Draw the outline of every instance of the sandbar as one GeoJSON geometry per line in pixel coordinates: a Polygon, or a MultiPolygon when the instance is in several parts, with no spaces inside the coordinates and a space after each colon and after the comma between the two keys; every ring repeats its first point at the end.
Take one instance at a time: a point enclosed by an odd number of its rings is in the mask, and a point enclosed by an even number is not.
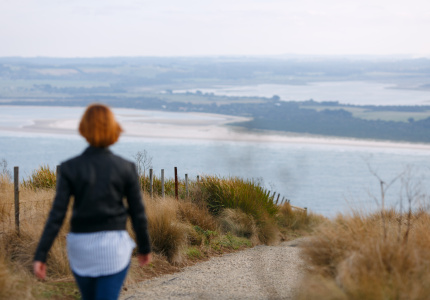
{"type": "MultiPolygon", "coordinates": [[[[249,130],[232,124],[246,121],[251,119],[245,117],[195,112],[170,112],[130,109],[113,109],[118,120],[124,130],[124,136],[145,138],[209,140],[218,141],[239,141],[269,143],[278,143],[320,145],[363,147],[394,148],[430,150],[430,144],[369,140],[308,135],[293,133],[258,130],[249,130]]],[[[36,114],[30,125],[12,126],[0,126],[0,131],[7,132],[20,132],[34,134],[78,135],[78,126],[80,115],[76,114],[76,118],[57,118],[53,115],[49,118],[39,118],[36,114]]]]}

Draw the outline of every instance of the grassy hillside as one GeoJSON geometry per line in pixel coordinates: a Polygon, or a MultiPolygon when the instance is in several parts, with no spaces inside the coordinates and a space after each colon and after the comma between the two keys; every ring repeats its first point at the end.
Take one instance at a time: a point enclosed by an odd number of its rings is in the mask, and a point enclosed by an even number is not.
{"type": "MultiPolygon", "coordinates": [[[[325,218],[291,208],[289,203],[276,203],[264,189],[257,183],[237,178],[221,178],[207,175],[198,182],[190,182],[188,197],[185,192],[184,183],[180,184],[178,201],[174,196],[171,181],[166,181],[166,197],[162,198],[158,193],[160,184],[159,180],[155,179],[155,194],[152,199],[145,191],[144,198],[154,253],[154,262],[145,268],[140,268],[133,256],[131,269],[127,278],[126,285],[166,273],[174,272],[185,266],[204,260],[211,256],[238,250],[258,244],[276,244],[280,242],[308,232],[325,218]]],[[[78,299],[78,292],[68,265],[65,243],[65,237],[68,231],[67,220],[51,250],[48,262],[48,280],[44,282],[37,281],[31,273],[33,255],[55,193],[55,172],[45,166],[37,170],[20,185],[20,234],[16,234],[14,220],[13,186],[9,175],[4,171],[0,178],[0,299],[78,299]]],[[[148,192],[148,178],[141,178],[142,186],[148,192]]]]}
{"type": "Polygon", "coordinates": [[[351,299],[356,300],[403,299],[408,300],[428,299],[430,292],[430,236],[428,228],[430,227],[430,215],[428,210],[420,209],[413,212],[400,213],[393,210],[388,210],[367,214],[356,212],[349,215],[340,215],[335,219],[320,226],[313,235],[303,246],[303,254],[311,270],[309,276],[304,280],[299,299],[351,299]]]}

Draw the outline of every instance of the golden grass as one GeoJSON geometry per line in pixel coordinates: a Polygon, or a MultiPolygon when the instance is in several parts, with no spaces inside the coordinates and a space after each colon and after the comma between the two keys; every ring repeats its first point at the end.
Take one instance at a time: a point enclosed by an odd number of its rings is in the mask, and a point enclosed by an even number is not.
{"type": "MultiPolygon", "coordinates": [[[[144,268],[140,268],[134,256],[126,284],[133,283],[159,275],[178,271],[182,267],[206,259],[211,256],[233,251],[261,243],[276,244],[283,238],[279,227],[289,226],[287,221],[283,221],[282,209],[276,206],[261,187],[250,182],[236,179],[232,180],[211,177],[209,186],[215,193],[219,187],[225,196],[232,195],[232,199],[223,199],[223,203],[216,201],[221,200],[220,195],[211,194],[207,185],[190,181],[190,196],[186,197],[182,185],[179,200],[168,195],[164,199],[156,195],[152,199],[147,192],[144,197],[154,257],[153,263],[144,268]],[[215,212],[210,210],[218,203],[215,212]]],[[[13,288],[1,290],[1,298],[18,286],[25,284],[27,288],[17,291],[15,299],[24,299],[31,298],[31,290],[35,298],[61,298],[62,291],[68,295],[62,295],[68,299],[75,299],[77,291],[68,263],[66,252],[65,239],[69,228],[70,208],[62,229],[50,251],[48,261],[48,281],[42,284],[34,279],[32,272],[33,255],[41,234],[55,195],[55,191],[50,182],[54,180],[54,172],[40,168],[20,188],[20,235],[16,233],[15,225],[13,184],[8,176],[0,176],[0,270],[0,286],[7,285],[13,288]],[[41,182],[48,182],[47,185],[34,184],[36,178],[41,182]],[[19,276],[10,276],[18,272],[19,276]]],[[[129,230],[132,237],[133,231],[129,230]]]]}
{"type": "Polygon", "coordinates": [[[258,229],[255,221],[253,217],[246,214],[240,210],[236,209],[226,209],[220,214],[219,219],[222,227],[226,232],[230,232],[237,236],[249,238],[254,244],[259,244],[258,235],[258,229]]]}
{"type": "Polygon", "coordinates": [[[306,227],[309,225],[309,218],[307,218],[307,213],[306,211],[298,210],[294,210],[288,202],[285,202],[284,204],[280,206],[277,217],[278,218],[278,222],[284,227],[292,229],[297,229],[301,228],[306,227]]]}
{"type": "Polygon", "coordinates": [[[303,248],[304,257],[311,266],[312,270],[310,277],[305,280],[306,288],[303,289],[299,299],[428,299],[430,294],[430,234],[428,229],[430,225],[430,213],[419,211],[412,214],[410,220],[410,226],[408,226],[408,216],[391,210],[382,214],[378,213],[366,215],[356,212],[349,216],[341,215],[331,222],[327,222],[318,229],[314,236],[304,243],[303,248]]]}
{"type": "Polygon", "coordinates": [[[171,263],[180,263],[182,259],[181,251],[185,248],[187,241],[187,228],[185,224],[180,221],[178,213],[179,209],[178,201],[174,198],[170,197],[162,198],[152,198],[146,197],[145,204],[147,209],[148,227],[151,240],[154,251],[165,255],[171,263]]]}
{"type": "Polygon", "coordinates": [[[13,267],[9,264],[7,259],[0,254],[0,299],[34,299],[31,293],[32,289],[32,280],[24,273],[17,270],[13,270],[13,267]]]}
{"type": "Polygon", "coordinates": [[[218,223],[215,217],[210,214],[206,206],[201,203],[198,204],[189,200],[184,200],[182,201],[176,201],[178,208],[179,217],[183,222],[198,226],[205,230],[210,230],[214,231],[218,230],[218,223]]]}
{"type": "Polygon", "coordinates": [[[37,189],[39,189],[43,188],[48,189],[55,188],[56,184],[56,171],[49,168],[49,166],[45,166],[41,165],[38,169],[33,171],[32,175],[26,180],[23,181],[23,186],[26,187],[37,189]]]}

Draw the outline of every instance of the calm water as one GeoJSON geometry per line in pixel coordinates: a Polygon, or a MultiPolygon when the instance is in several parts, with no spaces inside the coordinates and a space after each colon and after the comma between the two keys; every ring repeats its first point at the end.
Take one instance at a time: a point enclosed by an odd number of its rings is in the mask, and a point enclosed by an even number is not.
{"type": "MultiPolygon", "coordinates": [[[[221,176],[236,176],[261,180],[266,187],[281,194],[291,200],[292,204],[308,208],[313,211],[329,216],[348,211],[351,205],[370,210],[376,209],[376,203],[368,194],[378,195],[379,182],[370,174],[366,161],[370,164],[385,181],[389,181],[403,171],[408,166],[414,166],[414,181],[422,183],[424,189],[429,188],[430,152],[423,150],[388,148],[323,145],[239,142],[135,138],[123,137],[111,150],[131,160],[138,151],[146,150],[153,159],[153,166],[157,175],[163,167],[167,177],[173,177],[174,166],[178,167],[179,174],[182,178],[186,172],[191,178],[203,174],[213,174],[221,176]]],[[[53,167],[62,161],[80,153],[85,149],[86,145],[83,139],[74,135],[54,135],[0,132],[0,159],[5,158],[11,168],[19,165],[22,179],[28,176],[40,165],[48,165],[53,167]]],[[[399,202],[400,183],[391,187],[386,200],[393,205],[399,202]]]]}
{"type": "Polygon", "coordinates": [[[343,81],[341,82],[314,82],[307,85],[262,84],[249,86],[220,86],[216,88],[198,88],[186,90],[179,90],[174,92],[184,92],[188,91],[193,92],[199,90],[205,93],[213,93],[217,95],[238,96],[250,96],[271,97],[277,94],[282,100],[289,101],[305,101],[311,99],[318,101],[338,101],[343,104],[366,105],[430,105],[430,91],[418,90],[394,89],[394,85],[372,82],[350,81],[343,81]]]}

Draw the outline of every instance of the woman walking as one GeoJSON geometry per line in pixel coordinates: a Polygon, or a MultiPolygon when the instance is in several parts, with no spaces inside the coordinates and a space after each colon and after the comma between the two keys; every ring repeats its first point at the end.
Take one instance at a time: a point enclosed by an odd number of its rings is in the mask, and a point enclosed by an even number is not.
{"type": "Polygon", "coordinates": [[[70,232],[67,236],[67,248],[70,266],[84,300],[99,299],[117,299],[130,265],[131,254],[136,245],[126,231],[126,219],[129,214],[135,232],[138,249],[138,261],[141,266],[149,263],[151,259],[150,241],[147,229],[147,219],[142,201],[136,168],[134,164],[112,153],[107,147],[117,142],[122,129],[116,121],[112,112],[106,105],[93,104],[86,109],[79,126],[79,133],[89,142],[89,147],[80,155],[61,164],[55,199],[35,254],[34,263],[34,274],[41,279],[46,278],[46,261],[48,253],[61,227],[66,214],[70,198],[74,198],[72,209],[70,232]]]}

